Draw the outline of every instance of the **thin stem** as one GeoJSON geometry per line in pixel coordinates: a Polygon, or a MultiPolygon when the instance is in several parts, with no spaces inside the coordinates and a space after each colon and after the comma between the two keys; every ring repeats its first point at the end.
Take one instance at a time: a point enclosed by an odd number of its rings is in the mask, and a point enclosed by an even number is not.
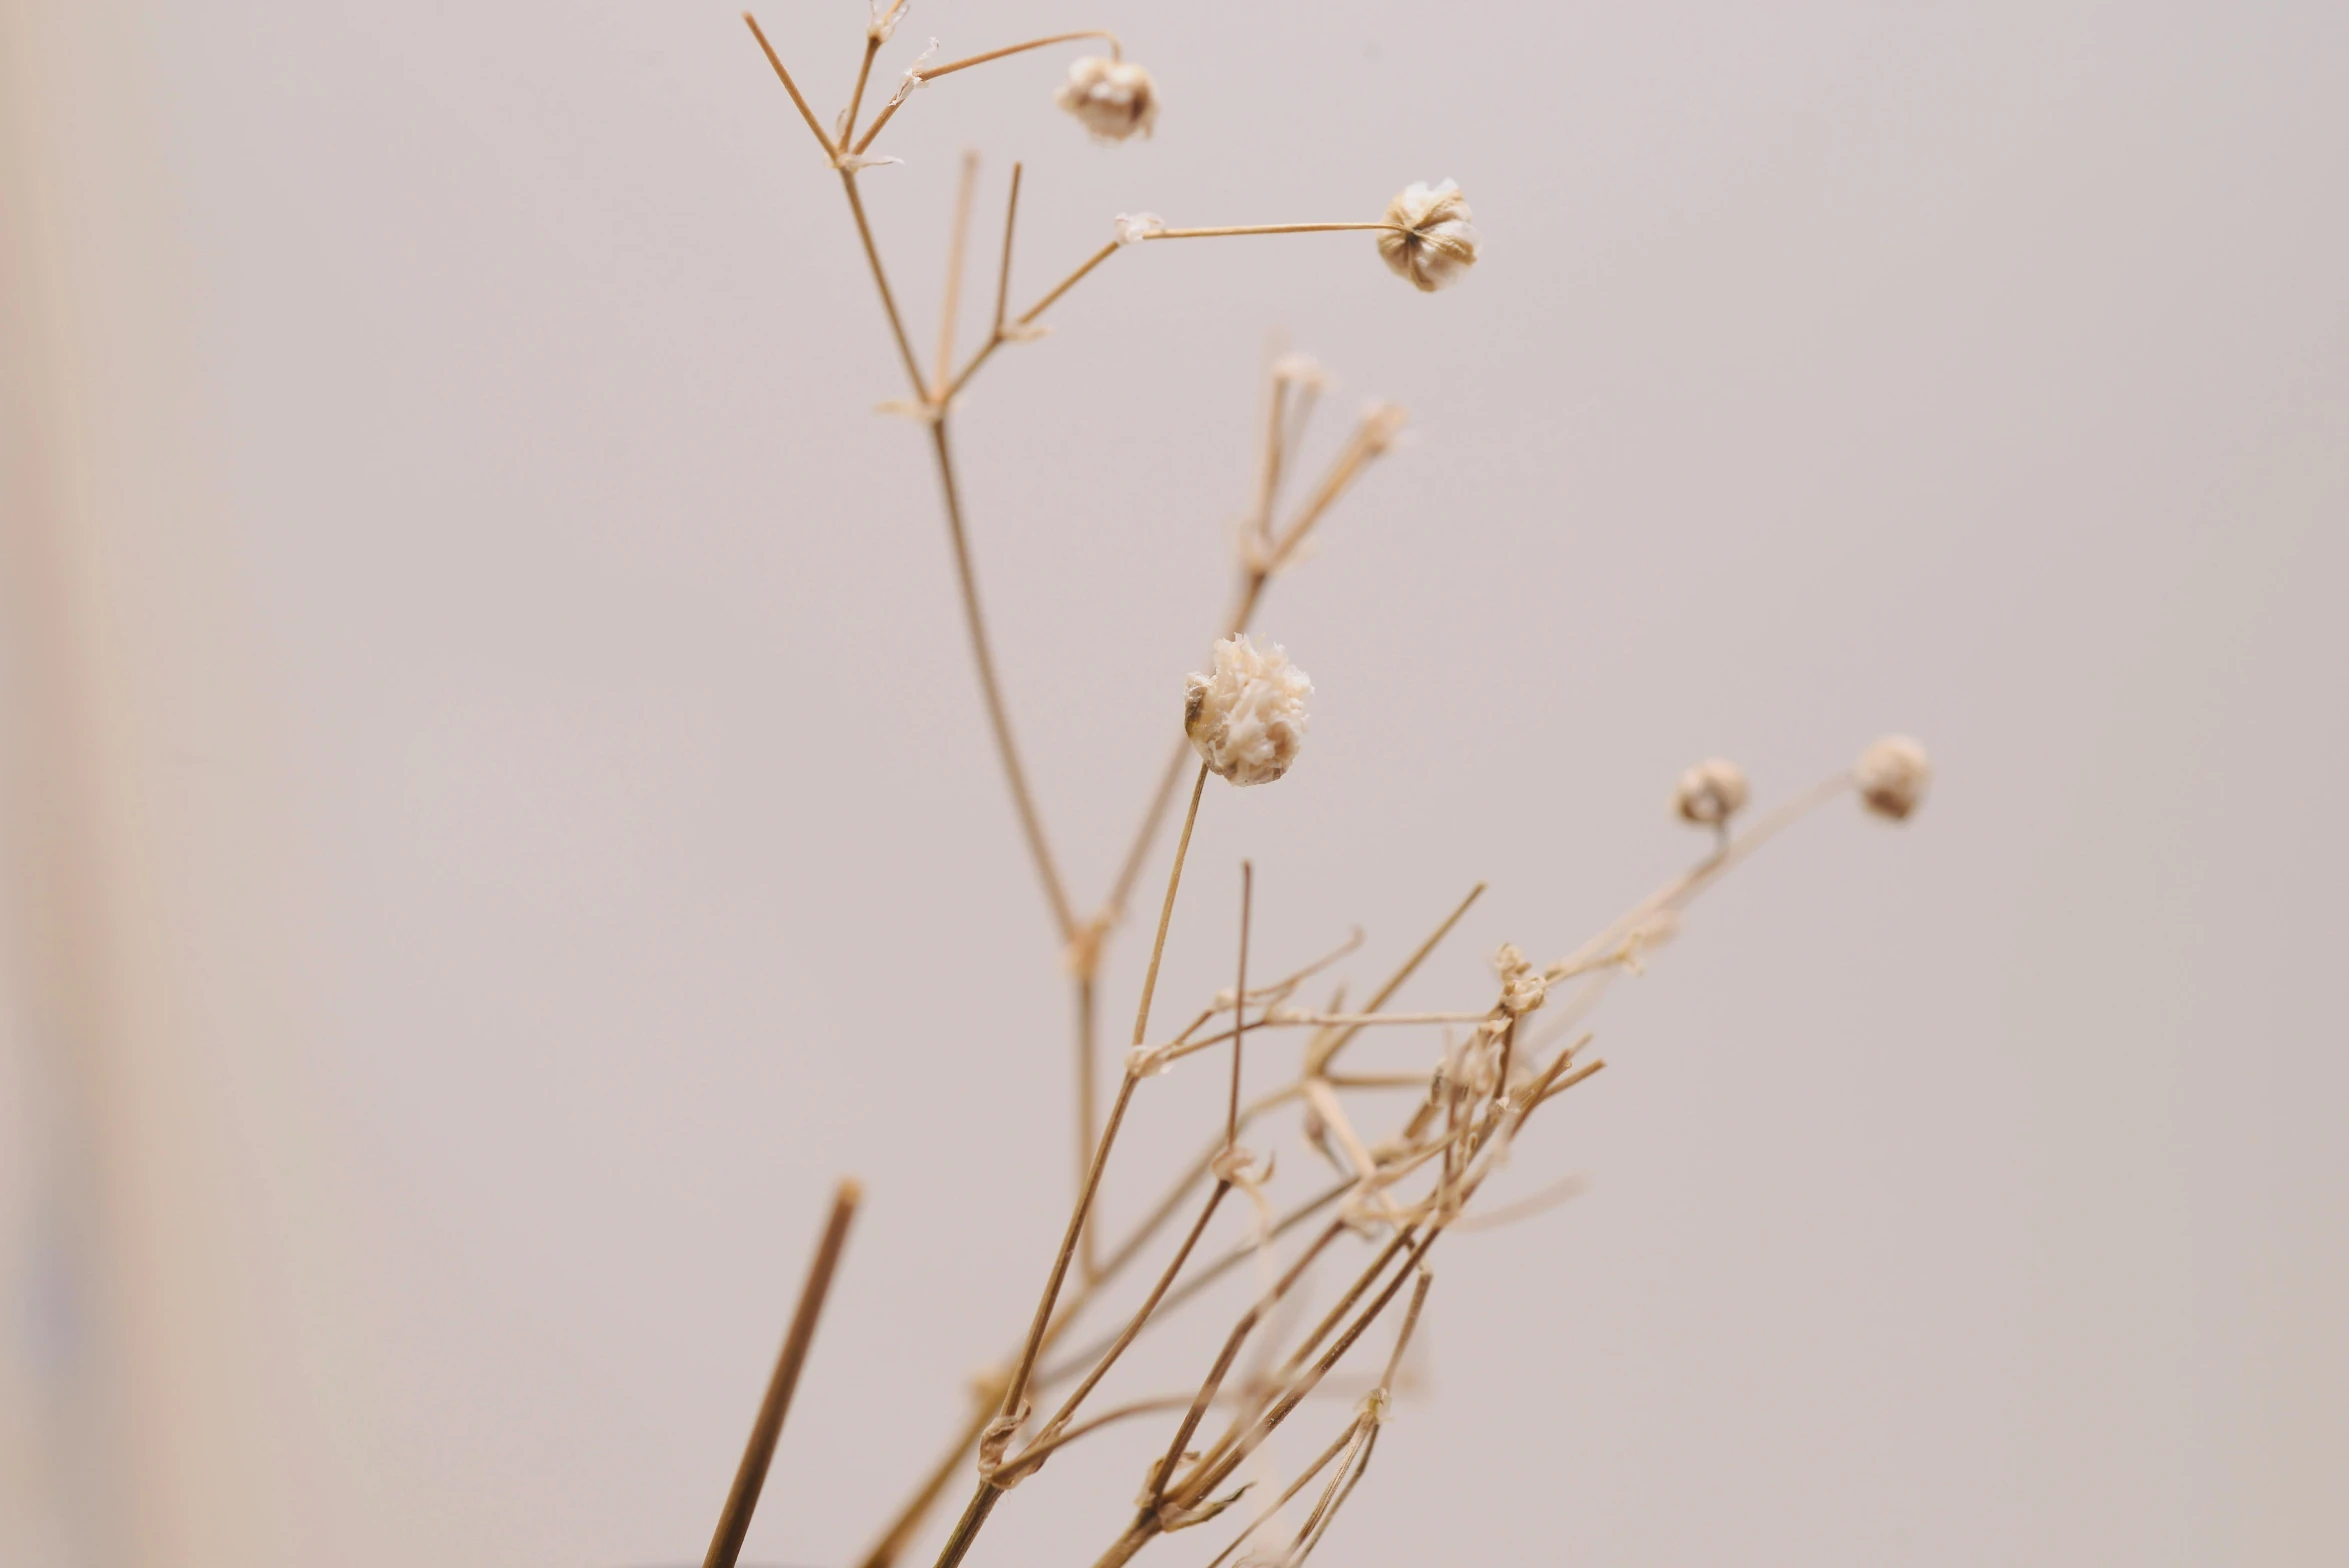
{"type": "MultiPolygon", "coordinates": [[[[1173,1290],[1159,1305],[1154,1317],[1160,1318],[1207,1289],[1233,1269],[1259,1256],[1265,1242],[1275,1241],[1340,1198],[1355,1185],[1350,1179],[1333,1185],[1291,1211],[1272,1226],[1262,1242],[1251,1241],[1236,1247],[1173,1290]]],[[[1039,1371],[1035,1380],[1044,1386],[1056,1383],[1076,1367],[1096,1358],[1103,1348],[1097,1343],[1039,1371]]]]}
{"type": "Polygon", "coordinates": [[[930,426],[943,493],[967,629],[998,754],[1036,871],[1045,891],[1055,926],[1064,943],[1076,933],[1076,923],[1038,813],[1011,729],[978,595],[943,410],[930,426]]]}
{"type": "Polygon", "coordinates": [[[882,42],[878,35],[868,32],[866,45],[860,64],[850,102],[842,117],[836,145],[847,146],[855,132],[855,126],[873,62],[882,42]]]}
{"type": "Polygon", "coordinates": [[[1369,231],[1408,232],[1398,225],[1384,222],[1320,222],[1310,223],[1203,227],[1155,230],[1140,236],[1146,240],[1157,240],[1328,232],[1369,231]]]}
{"type": "Polygon", "coordinates": [[[951,367],[967,236],[979,164],[977,151],[964,152],[948,252],[938,345],[932,382],[934,400],[942,405],[951,367]]]}
{"type": "MultiPolygon", "coordinates": [[[[1094,1366],[1040,1430],[1037,1443],[1053,1438],[1066,1426],[1081,1405],[1140,1334],[1176,1279],[1230,1188],[1230,1182],[1217,1181],[1201,1211],[1199,1217],[1139,1307],[1094,1366]]],[[[998,1473],[999,1478],[1012,1481],[1033,1468],[1038,1446],[1032,1443],[1028,1450],[1007,1460],[998,1473]]]]}
{"type": "MultiPolygon", "coordinates": [[[[1094,253],[1013,323],[1016,327],[1027,327],[1095,268],[1123,247],[1113,240],[1094,253]]],[[[956,395],[1001,345],[1009,339],[1009,329],[999,326],[997,330],[953,379],[945,392],[948,397],[956,395]]]]}
{"type": "Polygon", "coordinates": [[[1000,337],[1005,321],[1016,220],[1024,166],[1016,161],[1013,166],[1006,211],[998,285],[991,327],[991,337],[1000,337]]]}
{"type": "MultiPolygon", "coordinates": [[[[1375,1014],[1408,980],[1418,967],[1445,938],[1485,889],[1486,884],[1480,882],[1389,978],[1362,1011],[1375,1014]]],[[[1322,1073],[1342,1048],[1358,1034],[1362,1025],[1354,1023],[1326,1041],[1317,1041],[1307,1051],[1307,1073],[1317,1075],[1322,1073]]]]}
{"type": "MultiPolygon", "coordinates": [[[[1076,1029],[1077,1179],[1081,1187],[1088,1169],[1096,1136],[1097,1100],[1097,981],[1089,969],[1075,980],[1076,1029]]],[[[1089,1221],[1080,1233],[1080,1265],[1082,1278],[1089,1284],[1101,1279],[1097,1230],[1089,1221]]]]}
{"type": "MultiPolygon", "coordinates": [[[[1079,31],[1029,41],[951,62],[941,66],[909,72],[913,84],[918,85],[993,60],[1058,43],[1087,38],[1102,38],[1110,43],[1112,59],[1122,59],[1122,48],[1114,35],[1099,31],[1079,31]]],[[[900,91],[885,107],[854,150],[863,153],[910,95],[909,91],[900,91]]]]}
{"type": "Polygon", "coordinates": [[[1355,1442],[1362,1430],[1362,1420],[1358,1417],[1341,1431],[1338,1437],[1275,1499],[1252,1519],[1225,1549],[1207,1564],[1205,1568],[1218,1568],[1246,1543],[1263,1525],[1276,1515],[1347,1447],[1355,1442]]]}
{"type": "Polygon", "coordinates": [[[885,309],[895,342],[917,398],[923,397],[925,390],[922,374],[886,276],[857,187],[855,170],[841,169],[839,173],[869,266],[885,309]]]}
{"type": "Polygon", "coordinates": [[[828,158],[836,158],[839,149],[823,128],[753,15],[745,11],[744,19],[810,130],[825,151],[828,158]]]}
{"type": "Polygon", "coordinates": [[[917,74],[924,81],[932,80],[1001,58],[1061,43],[1089,39],[1102,39],[1110,43],[1112,59],[1122,59],[1122,46],[1114,34],[1103,30],[1085,30],[1057,34],[1002,47],[923,70],[917,74]]]}
{"type": "Polygon", "coordinates": [[[1300,1380],[1290,1387],[1219,1461],[1212,1455],[1202,1461],[1184,1481],[1174,1498],[1177,1507],[1190,1507],[1235,1470],[1270,1435],[1383,1312],[1442,1233],[1442,1225],[1431,1226],[1392,1280],[1300,1380]]]}
{"type": "Polygon", "coordinates": [[[1208,774],[1208,766],[1201,762],[1178,842],[1153,946],[1139,1001],[1132,1042],[1137,1047],[1144,1043],[1152,1000],[1186,854],[1195,824],[1201,797],[1208,774]]]}
{"type": "Polygon", "coordinates": [[[982,1480],[945,1544],[937,1561],[937,1568],[955,1568],[965,1557],[1004,1489],[995,1485],[991,1480],[982,1480]]]}
{"type": "Polygon", "coordinates": [[[1111,1149],[1138,1080],[1130,1072],[1124,1076],[1081,1192],[1032,1320],[1031,1327],[1000,1407],[1002,1419],[1014,1418],[1025,1405],[1025,1396],[1075,1248],[1077,1235],[1092,1204],[1111,1149]]]}
{"type": "Polygon", "coordinates": [[[1247,967],[1252,905],[1252,863],[1242,860],[1243,887],[1240,922],[1240,941],[1235,991],[1234,1026],[1232,1032],[1232,1063],[1227,1106],[1226,1149],[1237,1148],[1242,1072],[1242,1055],[1247,993],[1247,967]]]}
{"type": "Polygon", "coordinates": [[[842,1180],[836,1188],[832,1206],[808,1270],[784,1340],[704,1562],[704,1568],[734,1568],[749,1527],[823,1306],[861,1195],[861,1186],[853,1180],[842,1180]]]}

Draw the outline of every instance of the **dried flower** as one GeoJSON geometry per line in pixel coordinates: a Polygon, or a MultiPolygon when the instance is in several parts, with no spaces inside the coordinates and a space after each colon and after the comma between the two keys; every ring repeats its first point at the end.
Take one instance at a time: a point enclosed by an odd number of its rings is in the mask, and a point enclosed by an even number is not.
{"type": "Polygon", "coordinates": [[[1518,1017],[1539,1008],[1546,997],[1546,979],[1514,944],[1504,944],[1497,952],[1494,963],[1502,984],[1501,1008],[1512,1017],[1518,1017]]]}
{"type": "Polygon", "coordinates": [[[1271,374],[1273,379],[1307,388],[1317,393],[1329,390],[1331,379],[1322,365],[1308,354],[1292,351],[1281,355],[1272,363],[1271,374]]]}
{"type": "Polygon", "coordinates": [[[1089,56],[1072,62],[1068,78],[1056,94],[1056,104],[1076,116],[1098,139],[1122,141],[1137,133],[1150,135],[1158,108],[1154,82],[1146,70],[1130,62],[1089,56]]]}
{"type": "Polygon", "coordinates": [[[1878,739],[1862,753],[1852,776],[1866,808],[1895,822],[1911,815],[1924,798],[1931,780],[1931,766],[1922,745],[1907,736],[1893,735],[1878,739]]]}
{"type": "Polygon", "coordinates": [[[1133,214],[1119,213],[1115,219],[1116,242],[1122,246],[1142,242],[1165,229],[1164,219],[1154,213],[1145,212],[1133,214]]]}
{"type": "Polygon", "coordinates": [[[1746,804],[1750,794],[1746,776],[1736,764],[1716,757],[1689,768],[1678,781],[1674,796],[1677,813],[1689,823],[1713,827],[1722,826],[1746,804]]]}
{"type": "Polygon", "coordinates": [[[1189,675],[1184,729],[1209,770],[1239,786],[1277,781],[1294,763],[1308,725],[1304,702],[1314,688],[1305,673],[1290,663],[1281,644],[1260,650],[1242,633],[1215,644],[1213,675],[1189,675]]]}
{"type": "Polygon", "coordinates": [[[1394,226],[1378,235],[1379,250],[1388,267],[1423,291],[1432,292],[1454,283],[1477,261],[1479,236],[1471,222],[1472,212],[1455,183],[1448,179],[1433,187],[1420,183],[1411,184],[1390,203],[1383,221],[1394,226]]]}
{"type": "Polygon", "coordinates": [[[910,0],[891,0],[890,4],[882,0],[870,0],[869,9],[868,38],[875,46],[888,43],[908,6],[910,0]]]}

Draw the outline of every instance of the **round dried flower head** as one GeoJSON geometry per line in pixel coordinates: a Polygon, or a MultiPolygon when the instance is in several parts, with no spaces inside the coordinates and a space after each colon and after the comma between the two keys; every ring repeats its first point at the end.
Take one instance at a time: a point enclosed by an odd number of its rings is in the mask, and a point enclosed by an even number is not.
{"type": "Polygon", "coordinates": [[[1931,766],[1922,745],[1907,736],[1895,735],[1881,738],[1865,749],[1854,769],[1853,779],[1866,808],[1896,822],[1910,816],[1926,796],[1931,780],[1931,766]]]}
{"type": "Polygon", "coordinates": [[[1737,764],[1715,757],[1690,768],[1678,780],[1674,798],[1677,812],[1686,821],[1703,826],[1720,827],[1745,805],[1750,795],[1747,778],[1737,764]]]}
{"type": "Polygon", "coordinates": [[[1521,1016],[1539,1008],[1546,998],[1546,978],[1514,944],[1504,944],[1497,952],[1494,963],[1502,985],[1501,1007],[1511,1017],[1521,1016]]]}
{"type": "Polygon", "coordinates": [[[1305,673],[1290,663],[1280,644],[1260,650],[1242,633],[1215,644],[1213,673],[1188,676],[1185,731],[1209,770],[1239,786],[1276,781],[1290,768],[1300,748],[1308,723],[1304,702],[1314,688],[1305,673]]]}
{"type": "Polygon", "coordinates": [[[1146,69],[1127,61],[1088,57],[1073,61],[1067,80],[1057,92],[1055,102],[1080,120],[1098,139],[1122,141],[1137,133],[1150,135],[1158,108],[1154,82],[1146,69]]]}
{"type": "Polygon", "coordinates": [[[1378,234],[1379,253],[1390,268],[1422,291],[1431,292],[1455,283],[1477,261],[1479,236],[1471,221],[1471,211],[1455,182],[1447,179],[1434,187],[1414,182],[1391,201],[1383,221],[1394,226],[1378,234]]]}

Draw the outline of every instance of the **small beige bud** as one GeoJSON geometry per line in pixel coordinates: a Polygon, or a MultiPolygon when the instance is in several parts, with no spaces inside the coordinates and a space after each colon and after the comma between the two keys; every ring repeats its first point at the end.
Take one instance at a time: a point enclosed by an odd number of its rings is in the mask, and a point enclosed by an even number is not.
{"type": "Polygon", "coordinates": [[[1543,975],[1514,944],[1504,944],[1497,952],[1494,963],[1502,984],[1501,1008],[1511,1017],[1517,1017],[1538,1009],[1546,998],[1547,983],[1543,975]]]}
{"type": "Polygon", "coordinates": [[[1391,201],[1383,220],[1394,227],[1378,234],[1379,251],[1390,269],[1423,291],[1432,292],[1456,282],[1477,261],[1479,236],[1472,224],[1470,208],[1455,183],[1447,179],[1434,187],[1419,182],[1409,186],[1391,201]]]}
{"type": "Polygon", "coordinates": [[[1163,231],[1166,227],[1162,218],[1153,213],[1144,212],[1133,214],[1119,213],[1115,219],[1116,242],[1122,247],[1142,242],[1163,231]]]}
{"type": "Polygon", "coordinates": [[[1279,644],[1260,650],[1242,633],[1215,644],[1213,673],[1188,676],[1184,730],[1209,770],[1239,786],[1277,781],[1294,762],[1308,725],[1304,702],[1314,689],[1308,676],[1290,662],[1279,644]]]}
{"type": "Polygon", "coordinates": [[[1923,801],[1931,781],[1931,766],[1922,745],[1907,736],[1892,735],[1881,738],[1865,749],[1854,769],[1853,780],[1867,809],[1896,822],[1908,818],[1923,801]]]}
{"type": "Polygon", "coordinates": [[[1689,768],[1678,781],[1673,802],[1680,817],[1693,824],[1714,827],[1722,826],[1749,801],[1749,785],[1744,772],[1734,763],[1715,757],[1689,768]]]}
{"type": "Polygon", "coordinates": [[[1158,108],[1154,82],[1146,70],[1128,61],[1088,57],[1073,61],[1067,79],[1056,95],[1056,103],[1079,119],[1098,139],[1122,141],[1137,133],[1150,135],[1158,108]]]}

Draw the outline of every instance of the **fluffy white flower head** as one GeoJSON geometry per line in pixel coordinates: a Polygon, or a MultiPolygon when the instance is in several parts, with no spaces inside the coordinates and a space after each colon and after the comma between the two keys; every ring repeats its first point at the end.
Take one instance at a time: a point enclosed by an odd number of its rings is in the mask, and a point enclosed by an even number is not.
{"type": "Polygon", "coordinates": [[[1389,268],[1424,292],[1432,292],[1456,282],[1477,261],[1479,240],[1468,205],[1456,184],[1448,179],[1435,186],[1414,182],[1391,201],[1383,220],[1394,227],[1378,234],[1378,248],[1389,268]]]}
{"type": "Polygon", "coordinates": [[[1749,797],[1749,786],[1745,774],[1737,765],[1724,759],[1712,758],[1689,769],[1680,777],[1675,792],[1675,808],[1684,821],[1703,826],[1719,827],[1745,805],[1749,797]]]}
{"type": "Polygon", "coordinates": [[[1894,821],[1907,819],[1923,800],[1931,782],[1931,766],[1922,745],[1907,736],[1894,735],[1881,738],[1865,749],[1854,769],[1853,779],[1866,809],[1894,821]]]}
{"type": "Polygon", "coordinates": [[[1154,81],[1145,69],[1128,61],[1088,57],[1073,62],[1067,79],[1056,94],[1055,102],[1077,118],[1099,139],[1122,141],[1137,133],[1150,135],[1158,108],[1154,81]]]}
{"type": "Polygon", "coordinates": [[[1308,676],[1290,662],[1279,644],[1260,650],[1242,633],[1215,644],[1213,673],[1188,676],[1185,730],[1208,769],[1236,785],[1257,785],[1279,779],[1293,765],[1309,723],[1304,702],[1314,689],[1308,676]]]}

